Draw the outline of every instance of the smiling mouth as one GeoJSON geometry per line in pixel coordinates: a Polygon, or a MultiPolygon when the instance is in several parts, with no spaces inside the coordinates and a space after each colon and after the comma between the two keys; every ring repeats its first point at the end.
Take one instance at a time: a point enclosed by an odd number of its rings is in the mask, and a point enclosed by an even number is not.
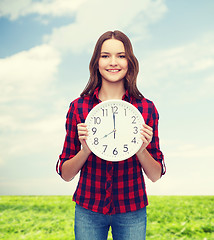
{"type": "Polygon", "coordinates": [[[114,72],[112,73],[116,72],[119,72],[121,70],[119,69],[107,69],[108,72],[114,72]]]}

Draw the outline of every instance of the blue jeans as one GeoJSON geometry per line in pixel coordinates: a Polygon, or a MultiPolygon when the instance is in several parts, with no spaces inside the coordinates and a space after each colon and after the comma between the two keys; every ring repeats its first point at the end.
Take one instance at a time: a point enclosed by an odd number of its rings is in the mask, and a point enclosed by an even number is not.
{"type": "Polygon", "coordinates": [[[136,211],[119,214],[110,215],[106,215],[88,210],[76,204],[75,211],[75,240],[106,240],[108,236],[108,232],[110,225],[112,229],[112,235],[114,240],[146,240],[146,226],[147,218],[146,207],[136,211]]]}

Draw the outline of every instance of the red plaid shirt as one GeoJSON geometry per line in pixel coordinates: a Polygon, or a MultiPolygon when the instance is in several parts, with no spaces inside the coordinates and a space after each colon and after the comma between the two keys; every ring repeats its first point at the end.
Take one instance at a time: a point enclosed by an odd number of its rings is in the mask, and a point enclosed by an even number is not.
{"type": "MultiPolygon", "coordinates": [[[[91,153],[81,170],[79,182],[76,190],[73,196],[73,199],[76,203],[85,208],[93,211],[109,215],[119,213],[123,213],[137,210],[146,206],[148,203],[143,174],[141,165],[136,155],[124,161],[114,162],[103,160],[91,153]]],[[[81,97],[73,101],[70,106],[67,116],[66,125],[66,136],[62,153],[59,157],[57,164],[57,172],[61,175],[62,164],[67,160],[75,156],[81,148],[81,145],[78,139],[77,126],[78,123],[83,123],[91,109],[101,101],[98,98],[98,87],[92,96],[81,97]]],[[[126,92],[122,99],[136,106],[141,113],[146,123],[153,128],[153,138],[147,149],[154,159],[160,163],[162,167],[162,176],[165,172],[165,167],[163,159],[163,155],[159,148],[158,125],[158,113],[153,103],[145,98],[138,100],[131,96],[126,92]]]]}

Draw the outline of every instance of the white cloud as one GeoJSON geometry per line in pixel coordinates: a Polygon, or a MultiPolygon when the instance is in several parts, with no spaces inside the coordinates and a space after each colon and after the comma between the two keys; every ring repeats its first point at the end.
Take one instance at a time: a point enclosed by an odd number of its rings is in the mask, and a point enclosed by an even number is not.
{"type": "Polygon", "coordinates": [[[54,116],[54,113],[48,113],[48,110],[43,105],[51,106],[47,102],[48,98],[52,93],[51,87],[56,79],[56,76],[61,59],[59,52],[45,44],[33,48],[27,51],[20,52],[11,56],[0,60],[0,86],[1,90],[0,101],[0,110],[1,114],[0,123],[0,130],[2,134],[1,143],[1,162],[5,162],[12,153],[13,157],[26,151],[26,148],[33,152],[43,148],[45,146],[46,142],[52,140],[51,137],[58,132],[57,123],[60,124],[59,119],[54,116]],[[56,125],[54,129],[53,125],[53,121],[56,125]]]}
{"type": "MultiPolygon", "coordinates": [[[[142,61],[140,65],[143,70],[140,74],[142,79],[146,79],[143,85],[148,84],[148,86],[162,86],[167,83],[166,79],[173,79],[177,76],[181,76],[186,77],[191,75],[188,74],[193,74],[205,71],[205,70],[209,71],[214,69],[214,33],[210,33],[205,35],[191,43],[188,43],[182,46],[162,50],[154,52],[150,52],[150,56],[142,61]]],[[[194,81],[194,79],[191,80],[194,81]]]]}
{"type": "Polygon", "coordinates": [[[0,17],[4,16],[8,17],[12,20],[14,20],[18,18],[27,7],[31,4],[31,0],[19,0],[15,1],[11,0],[1,0],[0,3],[0,17]]]}
{"type": "MultiPolygon", "coordinates": [[[[65,114],[66,110],[64,110],[64,113],[59,112],[53,113],[49,113],[48,116],[39,116],[39,119],[32,119],[30,122],[29,120],[25,122],[25,120],[20,121],[20,116],[17,116],[18,122],[14,121],[12,122],[14,126],[12,129],[14,130],[13,138],[13,142],[10,146],[8,153],[15,156],[21,156],[27,151],[26,155],[31,154],[48,154],[50,155],[55,154],[54,159],[56,159],[61,150],[63,143],[65,135],[65,130],[64,126],[65,122],[65,114]]],[[[7,141],[6,143],[2,143],[2,145],[8,145],[7,141]]],[[[8,130],[11,129],[9,125],[8,130]]]]}
{"type": "Polygon", "coordinates": [[[148,36],[147,29],[148,25],[157,21],[162,17],[167,10],[166,6],[162,0],[153,1],[149,0],[139,0],[129,1],[125,3],[121,0],[116,1],[110,0],[103,7],[103,2],[98,0],[90,0],[81,6],[76,13],[76,18],[74,23],[54,30],[52,34],[45,37],[45,41],[58,49],[61,49],[65,51],[70,50],[74,52],[79,52],[87,49],[91,49],[91,44],[95,42],[100,35],[106,31],[111,30],[126,30],[127,33],[133,34],[133,39],[145,38],[148,36]]]}
{"type": "Polygon", "coordinates": [[[55,75],[57,72],[57,67],[61,61],[59,53],[54,49],[50,46],[45,44],[40,46],[35,47],[27,51],[20,52],[10,57],[5,58],[0,60],[0,84],[2,92],[1,91],[0,102],[10,102],[16,99],[29,99],[33,98],[35,99],[40,92],[47,88],[47,85],[55,79],[55,75]]]}
{"type": "Polygon", "coordinates": [[[84,2],[89,1],[87,0],[54,0],[50,1],[48,0],[44,0],[40,2],[32,2],[32,4],[28,11],[26,11],[26,14],[37,13],[41,15],[62,16],[69,15],[73,15],[74,12],[79,9],[84,2]]]}
{"type": "Polygon", "coordinates": [[[51,16],[55,17],[64,16],[72,16],[78,8],[80,8],[83,3],[87,1],[88,0],[51,0],[53,1],[47,0],[38,1],[28,0],[1,0],[0,3],[0,17],[3,16],[8,16],[10,20],[15,20],[19,18],[20,17],[32,14],[37,14],[43,16],[51,16]]]}
{"type": "Polygon", "coordinates": [[[205,98],[213,98],[214,80],[213,82],[214,70],[214,33],[212,32],[194,40],[194,42],[187,43],[181,46],[176,46],[176,47],[152,52],[152,51],[149,52],[149,56],[140,61],[140,72],[138,77],[138,81],[140,88],[144,89],[144,92],[147,92],[147,95],[154,95],[154,99],[159,99],[167,96],[173,104],[181,104],[194,103],[205,98]]]}
{"type": "Polygon", "coordinates": [[[45,42],[49,43],[56,48],[67,51],[70,50],[77,52],[90,48],[91,50],[91,44],[95,42],[102,33],[108,30],[116,30],[114,29],[124,30],[128,33],[133,34],[133,40],[137,40],[147,38],[149,34],[147,29],[149,24],[151,24],[161,19],[167,10],[164,0],[158,0],[154,1],[150,0],[136,0],[125,2],[122,0],[115,1],[111,0],[104,6],[102,1],[98,0],[44,0],[40,1],[26,0],[22,0],[12,1],[4,0],[0,2],[0,16],[6,16],[13,20],[15,20],[22,16],[33,14],[38,14],[37,19],[40,19],[43,24],[48,20],[41,17],[44,16],[62,17],[67,16],[75,16],[75,21],[69,25],[54,29],[52,34],[44,37],[45,42]]]}

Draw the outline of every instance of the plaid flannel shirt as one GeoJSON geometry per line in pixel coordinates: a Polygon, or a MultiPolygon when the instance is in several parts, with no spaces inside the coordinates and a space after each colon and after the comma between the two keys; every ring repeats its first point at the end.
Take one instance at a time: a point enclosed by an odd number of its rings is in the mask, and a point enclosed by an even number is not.
{"type": "MultiPolygon", "coordinates": [[[[91,153],[81,170],[79,182],[72,199],[78,204],[83,207],[90,210],[104,214],[112,214],[123,213],[140,209],[148,205],[145,183],[142,171],[142,167],[136,155],[124,161],[114,162],[103,160],[91,153]]],[[[57,171],[60,176],[61,174],[61,170],[63,163],[76,155],[81,148],[81,145],[78,138],[77,127],[77,123],[83,123],[91,109],[100,102],[98,95],[99,88],[97,88],[92,96],[81,97],[73,101],[70,105],[66,121],[66,135],[63,149],[61,154],[57,163],[57,171]]],[[[165,167],[163,155],[159,148],[158,123],[159,115],[153,103],[145,98],[139,100],[129,95],[127,90],[122,99],[136,106],[141,113],[146,123],[153,128],[153,138],[151,142],[146,148],[151,155],[162,167],[162,175],[165,174],[165,167]]]]}

